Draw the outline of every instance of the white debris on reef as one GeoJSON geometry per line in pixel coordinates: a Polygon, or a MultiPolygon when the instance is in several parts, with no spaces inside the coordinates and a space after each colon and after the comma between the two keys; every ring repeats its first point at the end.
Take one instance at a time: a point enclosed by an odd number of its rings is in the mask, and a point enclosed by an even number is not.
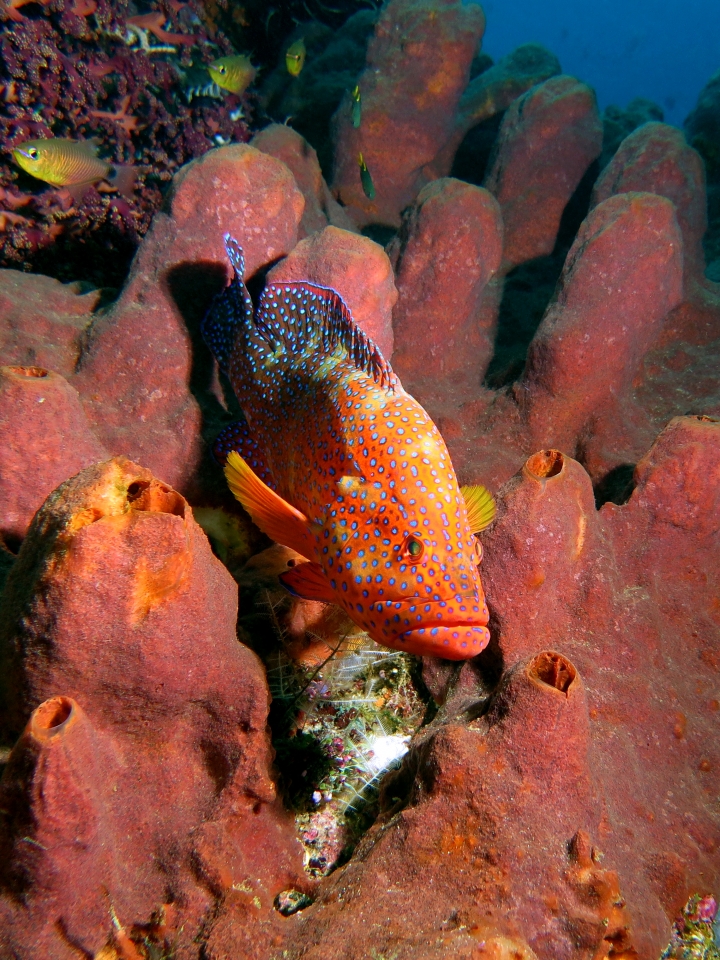
{"type": "Polygon", "coordinates": [[[408,750],[409,736],[390,735],[372,737],[368,742],[368,749],[365,755],[365,759],[369,769],[376,774],[388,769],[397,761],[403,757],[408,750]]]}

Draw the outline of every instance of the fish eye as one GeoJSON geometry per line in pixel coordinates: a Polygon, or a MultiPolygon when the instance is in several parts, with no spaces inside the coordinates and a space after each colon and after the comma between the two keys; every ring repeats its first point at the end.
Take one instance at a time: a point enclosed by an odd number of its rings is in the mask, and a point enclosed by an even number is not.
{"type": "Polygon", "coordinates": [[[27,156],[32,160],[38,159],[39,153],[38,149],[34,147],[29,147],[26,152],[27,156]]]}
{"type": "Polygon", "coordinates": [[[226,67],[224,64],[220,64],[217,68],[219,73],[224,74],[226,73],[226,67]]]}
{"type": "Polygon", "coordinates": [[[402,560],[415,562],[422,557],[424,550],[424,544],[419,539],[410,534],[406,539],[400,552],[400,559],[402,560]]]}

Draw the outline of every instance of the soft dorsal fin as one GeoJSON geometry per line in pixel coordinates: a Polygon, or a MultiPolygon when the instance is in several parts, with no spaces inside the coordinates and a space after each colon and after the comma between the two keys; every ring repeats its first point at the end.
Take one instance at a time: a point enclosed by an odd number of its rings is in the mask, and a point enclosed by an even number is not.
{"type": "Polygon", "coordinates": [[[314,562],[307,562],[298,564],[294,567],[282,573],[279,578],[282,584],[292,593],[301,598],[329,603],[336,602],[336,596],[320,565],[314,562]]]}
{"type": "Polygon", "coordinates": [[[256,329],[271,343],[282,345],[291,356],[306,351],[331,354],[340,346],[351,363],[370,376],[381,386],[392,393],[400,383],[375,343],[357,325],[343,299],[335,290],[305,281],[293,283],[267,285],[262,293],[255,317],[256,329]]]}
{"type": "Polygon", "coordinates": [[[465,500],[470,528],[473,533],[478,533],[484,529],[493,521],[496,511],[496,506],[494,498],[490,492],[482,485],[467,485],[461,487],[461,492],[465,500]]]}
{"type": "Polygon", "coordinates": [[[224,470],[231,491],[247,511],[255,524],[273,540],[291,548],[303,556],[312,556],[315,545],[315,539],[309,528],[309,522],[305,515],[287,502],[264,483],[236,451],[230,451],[224,470]]]}

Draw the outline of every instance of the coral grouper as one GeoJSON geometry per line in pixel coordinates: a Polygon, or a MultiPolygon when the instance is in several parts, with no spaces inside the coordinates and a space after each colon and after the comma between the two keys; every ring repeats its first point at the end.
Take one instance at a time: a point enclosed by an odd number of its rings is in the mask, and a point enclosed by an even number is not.
{"type": "Polygon", "coordinates": [[[203,334],[231,381],[247,420],[222,434],[218,446],[227,457],[226,473],[231,489],[263,532],[308,558],[281,575],[286,587],[301,597],[339,604],[379,644],[411,652],[461,660],[476,655],[488,644],[488,612],[477,567],[482,552],[474,534],[492,519],[495,502],[483,487],[460,489],[442,437],[422,407],[405,391],[375,345],[357,327],[338,293],[306,282],[266,286],[256,311],[243,283],[244,259],[238,242],[226,236],[226,247],[235,272],[234,281],[217,297],[204,321],[203,334]]]}

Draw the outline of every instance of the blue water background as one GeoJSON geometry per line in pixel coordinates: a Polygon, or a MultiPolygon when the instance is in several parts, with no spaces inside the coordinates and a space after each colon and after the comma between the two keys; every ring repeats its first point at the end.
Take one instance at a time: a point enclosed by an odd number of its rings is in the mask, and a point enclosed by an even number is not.
{"type": "Polygon", "coordinates": [[[538,41],[558,56],[564,72],[576,76],[596,89],[601,110],[611,103],[623,107],[638,95],[654,100],[664,111],[666,121],[679,126],[694,107],[699,93],[712,74],[720,69],[720,0],[556,0],[481,0],[488,20],[483,49],[496,60],[522,43],[538,41]]]}

